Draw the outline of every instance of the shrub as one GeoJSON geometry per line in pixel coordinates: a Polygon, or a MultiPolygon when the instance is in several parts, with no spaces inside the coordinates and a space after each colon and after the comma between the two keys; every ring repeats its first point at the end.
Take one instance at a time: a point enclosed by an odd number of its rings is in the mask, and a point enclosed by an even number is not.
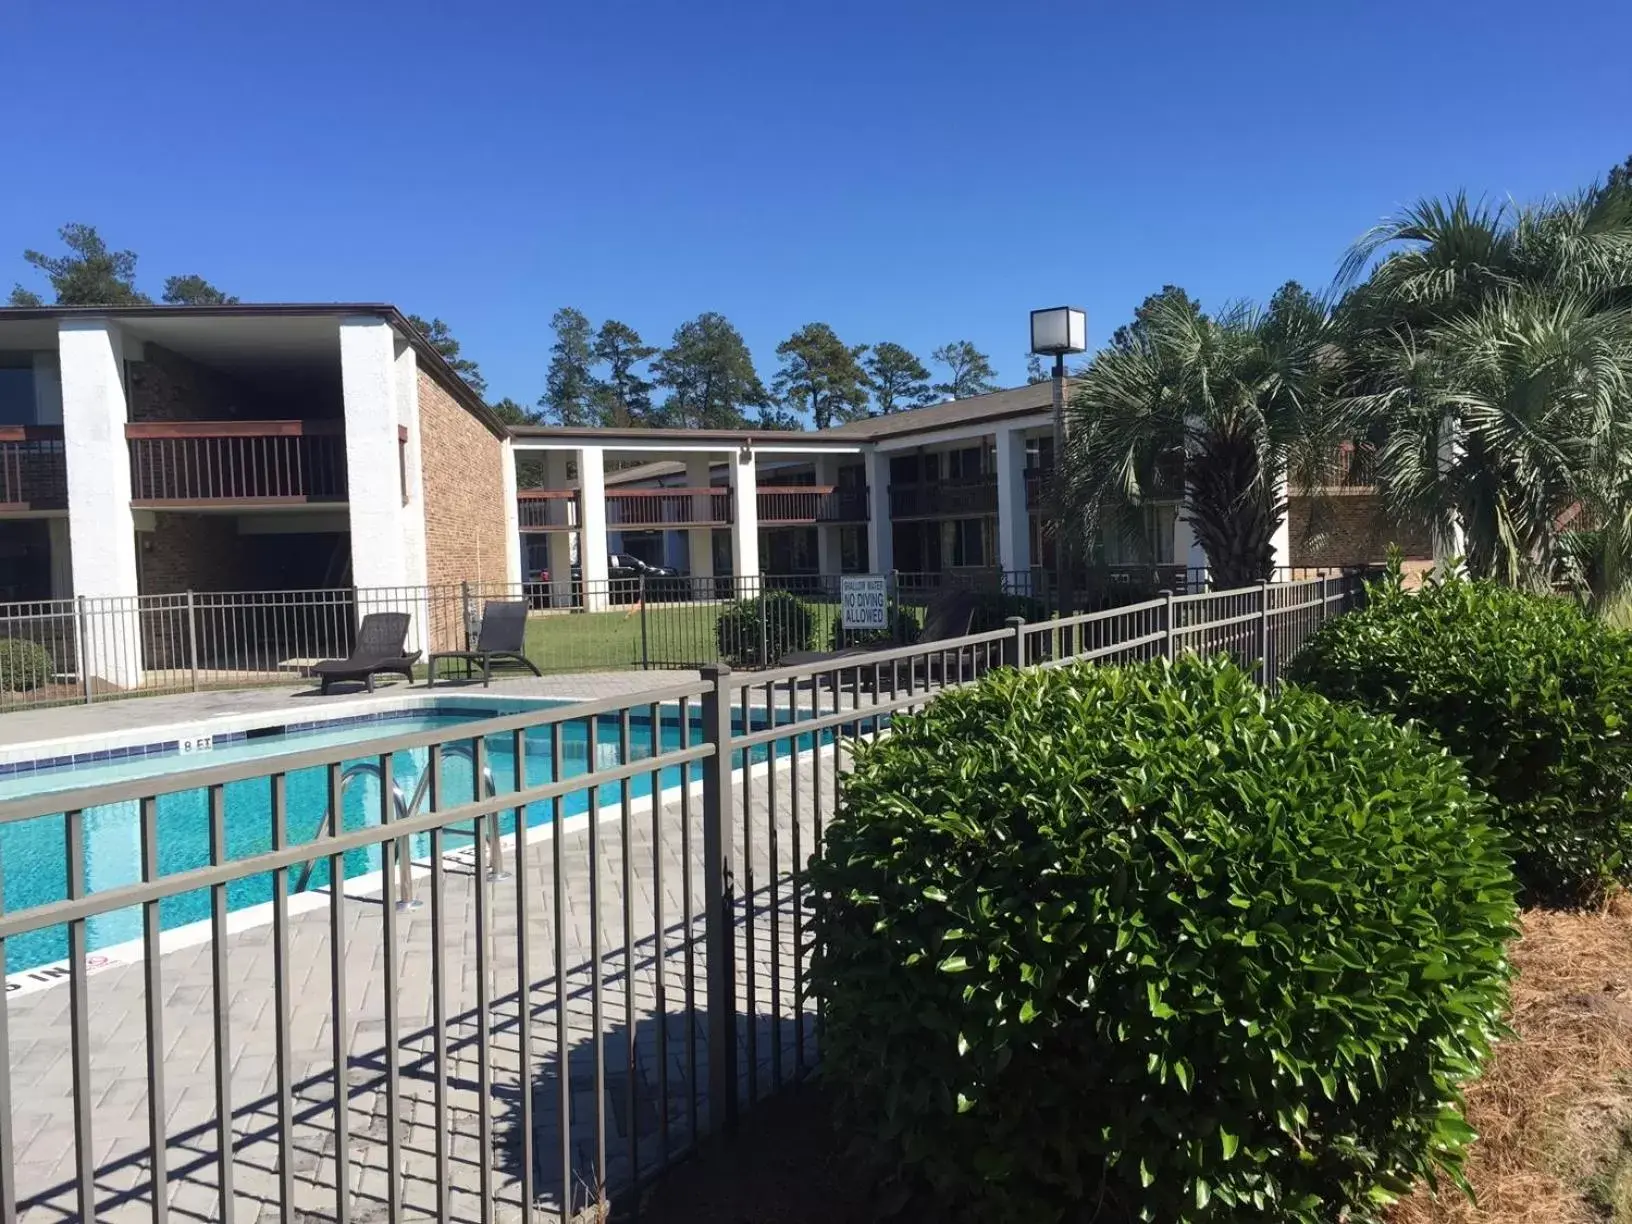
{"type": "Polygon", "coordinates": [[[1004,628],[1008,619],[1017,616],[1030,623],[1038,623],[1048,619],[1045,607],[1041,600],[1028,596],[1000,593],[982,593],[977,600],[971,624],[971,633],[989,632],[1004,628]]]}
{"type": "Polygon", "coordinates": [[[0,639],[0,691],[26,692],[48,683],[54,671],[53,663],[49,652],[39,644],[25,639],[0,639]]]}
{"type": "Polygon", "coordinates": [[[716,628],[717,641],[721,657],[734,666],[770,666],[788,653],[813,649],[816,617],[810,605],[789,592],[777,590],[731,603],[722,610],[716,628]],[[763,621],[765,657],[761,657],[763,621]]]}
{"type": "Polygon", "coordinates": [[[875,645],[882,650],[894,645],[906,645],[916,641],[921,629],[920,614],[909,608],[897,606],[893,610],[892,629],[868,631],[858,630],[846,631],[843,627],[842,616],[836,616],[832,621],[828,636],[828,648],[835,650],[851,646],[875,645]]]}
{"type": "Polygon", "coordinates": [[[1459,1085],[1479,1070],[1504,1010],[1513,903],[1510,870],[1457,763],[1419,732],[1297,690],[1269,697],[1227,659],[997,672],[893,722],[890,736],[863,746],[815,867],[813,992],[824,1001],[823,1070],[844,1120],[908,1176],[987,1219],[1074,1219],[1103,1202],[1106,1219],[1323,1221],[1358,1218],[1435,1167],[1455,1174],[1472,1134],[1461,1119],[1459,1085]]]}
{"type": "Polygon", "coordinates": [[[1508,836],[1521,883],[1537,898],[1588,899],[1614,878],[1627,878],[1632,846],[1632,747],[1624,721],[1632,711],[1632,639],[1588,617],[1570,601],[1459,578],[1430,580],[1418,593],[1403,591],[1397,575],[1373,585],[1366,608],[1335,619],[1313,636],[1288,667],[1286,677],[1334,699],[1356,702],[1374,712],[1422,722],[1465,762],[1471,780],[1497,802],[1494,818],[1508,836]]]}

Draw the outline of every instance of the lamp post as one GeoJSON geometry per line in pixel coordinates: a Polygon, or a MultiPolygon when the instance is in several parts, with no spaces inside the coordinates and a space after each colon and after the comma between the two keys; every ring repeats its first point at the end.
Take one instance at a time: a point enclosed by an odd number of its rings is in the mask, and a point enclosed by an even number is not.
{"type": "Polygon", "coordinates": [[[1054,445],[1054,469],[1050,483],[1056,519],[1056,589],[1060,615],[1069,615],[1074,609],[1074,569],[1071,554],[1071,535],[1066,526],[1066,509],[1060,472],[1065,453],[1066,435],[1064,411],[1065,395],[1065,355],[1086,351],[1086,315],[1083,309],[1063,306],[1032,311],[1030,315],[1031,352],[1053,357],[1052,394],[1054,445]]]}

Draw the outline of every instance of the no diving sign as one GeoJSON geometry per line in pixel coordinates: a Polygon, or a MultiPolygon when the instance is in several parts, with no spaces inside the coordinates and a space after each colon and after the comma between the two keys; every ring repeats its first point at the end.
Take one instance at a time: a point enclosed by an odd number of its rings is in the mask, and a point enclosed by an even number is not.
{"type": "Polygon", "coordinates": [[[842,627],[847,630],[888,630],[888,580],[886,575],[852,575],[841,577],[842,627]]]}

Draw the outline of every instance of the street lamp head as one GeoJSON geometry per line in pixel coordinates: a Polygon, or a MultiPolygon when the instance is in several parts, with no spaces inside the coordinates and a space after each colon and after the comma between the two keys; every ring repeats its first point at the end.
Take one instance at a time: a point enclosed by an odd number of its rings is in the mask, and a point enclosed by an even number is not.
{"type": "Polygon", "coordinates": [[[1031,352],[1042,355],[1057,356],[1086,351],[1086,315],[1084,310],[1071,307],[1057,307],[1031,311],[1030,315],[1031,329],[1031,352]]]}

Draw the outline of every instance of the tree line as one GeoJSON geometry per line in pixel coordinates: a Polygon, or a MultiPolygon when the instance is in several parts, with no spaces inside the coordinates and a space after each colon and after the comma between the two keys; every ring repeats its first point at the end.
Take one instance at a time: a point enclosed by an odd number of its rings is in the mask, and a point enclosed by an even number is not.
{"type": "MultiPolygon", "coordinates": [[[[1526,205],[1454,195],[1423,200],[1373,228],[1345,254],[1332,287],[1319,296],[1289,282],[1264,307],[1235,302],[1210,313],[1176,285],[1154,292],[1074,380],[1065,457],[1066,529],[1091,538],[1110,528],[1139,548],[1149,501],[1179,496],[1216,578],[1229,586],[1269,576],[1272,535],[1287,516],[1286,487],[1322,488],[1340,483],[1356,455],[1367,457],[1388,518],[1457,551],[1471,573],[1520,586],[1546,587],[1575,576],[1603,599],[1632,588],[1632,163],[1631,159],[1585,189],[1526,205]]],[[[1322,532],[1322,502],[1316,498],[1312,534],[1322,532]]]]}
{"type": "MultiPolygon", "coordinates": [[[[806,323],[776,347],[778,367],[767,386],[739,330],[722,314],[707,311],[677,327],[665,348],[647,344],[633,327],[612,318],[595,325],[577,308],[556,310],[544,390],[531,409],[506,396],[491,405],[509,424],[546,423],[570,426],[797,429],[808,423],[817,428],[997,390],[991,359],[966,339],[933,349],[930,360],[945,372],[939,380],[910,349],[890,341],[850,346],[825,322],[806,323]]],[[[65,254],[24,250],[24,262],[45,276],[58,305],[138,305],[154,301],[136,286],[136,253],[110,249],[93,226],[72,222],[58,230],[65,254]]],[[[476,393],[486,399],[487,385],[478,363],[465,354],[446,321],[411,314],[406,317],[476,393]]],[[[160,301],[180,305],[213,305],[239,302],[196,273],[165,279],[160,301]]],[[[42,294],[17,283],[9,296],[12,307],[43,306],[42,294]]],[[[1027,368],[1035,379],[1043,376],[1034,359],[1027,368]]]]}

